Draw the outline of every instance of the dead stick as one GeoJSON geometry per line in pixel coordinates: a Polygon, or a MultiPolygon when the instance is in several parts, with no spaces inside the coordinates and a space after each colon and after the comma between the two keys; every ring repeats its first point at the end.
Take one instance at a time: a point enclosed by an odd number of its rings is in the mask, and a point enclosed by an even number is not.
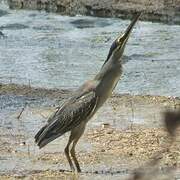
{"type": "Polygon", "coordinates": [[[25,109],[27,105],[27,103],[25,103],[25,104],[21,111],[17,117],[17,119],[21,119],[20,118],[25,109]]]}

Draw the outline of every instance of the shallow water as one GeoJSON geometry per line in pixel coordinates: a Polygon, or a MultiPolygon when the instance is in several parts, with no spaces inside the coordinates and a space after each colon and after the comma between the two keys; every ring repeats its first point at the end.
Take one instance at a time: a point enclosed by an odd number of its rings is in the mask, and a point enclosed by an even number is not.
{"type": "MultiPolygon", "coordinates": [[[[110,46],[113,40],[121,33],[125,30],[130,21],[112,18],[102,18],[78,16],[74,17],[62,16],[55,14],[36,11],[17,10],[9,10],[6,6],[1,3],[0,8],[1,17],[0,18],[0,29],[6,37],[4,38],[0,37],[0,82],[10,83],[11,82],[22,84],[30,84],[33,86],[65,88],[73,88],[78,86],[87,79],[92,78],[100,68],[106,58],[110,46]]],[[[165,95],[176,96],[180,96],[180,53],[179,49],[180,45],[180,26],[176,25],[167,25],[159,23],[143,22],[138,22],[129,40],[125,53],[125,60],[123,76],[115,91],[120,93],[165,95]]]]}

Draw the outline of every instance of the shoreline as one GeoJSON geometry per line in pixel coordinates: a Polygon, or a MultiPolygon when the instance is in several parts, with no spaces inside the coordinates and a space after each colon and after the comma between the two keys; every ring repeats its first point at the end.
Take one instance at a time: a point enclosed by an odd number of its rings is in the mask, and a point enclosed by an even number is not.
{"type": "MultiPolygon", "coordinates": [[[[12,83],[10,84],[6,84],[0,83],[0,95],[9,95],[7,94],[15,95],[20,96],[18,95],[33,97],[31,96],[38,97],[46,97],[51,99],[55,99],[58,98],[63,99],[67,98],[73,94],[73,89],[67,89],[51,88],[35,87],[27,85],[21,85],[12,83]]],[[[128,93],[126,94],[113,93],[111,97],[109,98],[116,98],[129,97],[127,98],[133,97],[136,99],[142,98],[145,100],[149,99],[151,102],[156,99],[156,102],[161,102],[165,101],[172,102],[174,103],[175,101],[180,102],[180,97],[167,96],[151,95],[132,95],[128,93]]]]}
{"type": "Polygon", "coordinates": [[[130,0],[126,2],[122,0],[111,1],[105,0],[98,1],[88,0],[60,0],[51,1],[49,0],[8,0],[8,4],[11,9],[20,9],[41,10],[45,10],[46,12],[50,12],[57,13],[63,15],[68,15],[72,16],[79,15],[86,15],[100,17],[114,17],[118,18],[127,19],[132,18],[133,14],[139,12],[143,12],[143,16],[139,19],[146,21],[160,22],[172,24],[180,24],[180,15],[179,11],[180,7],[180,2],[176,1],[172,1],[168,0],[169,1],[162,0],[158,2],[154,0],[149,1],[147,0],[140,1],[130,0]]]}

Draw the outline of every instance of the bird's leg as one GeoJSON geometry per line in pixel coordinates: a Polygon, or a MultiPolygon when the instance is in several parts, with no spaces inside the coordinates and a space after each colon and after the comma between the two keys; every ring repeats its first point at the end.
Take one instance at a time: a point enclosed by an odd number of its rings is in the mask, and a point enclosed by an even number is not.
{"type": "Polygon", "coordinates": [[[73,165],[72,161],[69,154],[69,147],[73,140],[72,135],[70,135],[69,140],[67,146],[66,146],[64,151],[67,159],[69,163],[70,167],[72,171],[75,171],[75,169],[73,165]]]}
{"type": "Polygon", "coordinates": [[[73,144],[72,149],[70,151],[71,155],[77,169],[77,172],[81,172],[81,169],[78,161],[76,157],[75,148],[75,147],[77,143],[77,141],[74,141],[73,144]]]}
{"type": "Polygon", "coordinates": [[[78,128],[78,132],[77,130],[72,131],[72,134],[74,134],[73,139],[73,143],[72,147],[70,151],[71,155],[77,169],[77,172],[81,172],[81,169],[78,161],[76,157],[75,148],[76,145],[78,141],[84,132],[85,128],[85,124],[81,124],[78,128]]]}

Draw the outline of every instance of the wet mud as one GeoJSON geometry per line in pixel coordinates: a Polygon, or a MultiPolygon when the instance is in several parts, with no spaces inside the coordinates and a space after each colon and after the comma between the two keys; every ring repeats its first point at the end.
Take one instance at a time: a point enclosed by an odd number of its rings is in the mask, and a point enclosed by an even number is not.
{"type": "Polygon", "coordinates": [[[63,179],[103,179],[128,179],[135,168],[141,166],[156,156],[159,158],[158,163],[160,170],[160,174],[165,175],[168,170],[172,170],[166,177],[179,177],[180,159],[180,155],[179,134],[172,144],[171,139],[164,126],[163,120],[165,111],[170,110],[178,109],[180,104],[180,99],[178,98],[155,96],[133,96],[126,94],[114,94],[102,108],[98,112],[89,123],[85,133],[77,146],[77,154],[83,173],[77,174],[70,172],[69,166],[64,154],[64,149],[66,145],[68,137],[68,133],[49,144],[40,151],[34,143],[34,135],[38,130],[46,121],[49,116],[55,109],[58,105],[73,93],[71,90],[46,89],[15,85],[5,85],[1,84],[0,93],[0,152],[1,150],[0,160],[1,164],[0,169],[0,179],[14,179],[18,178],[25,179],[42,179],[46,178],[63,179]],[[17,118],[25,104],[27,104],[19,119],[17,118]]]}

